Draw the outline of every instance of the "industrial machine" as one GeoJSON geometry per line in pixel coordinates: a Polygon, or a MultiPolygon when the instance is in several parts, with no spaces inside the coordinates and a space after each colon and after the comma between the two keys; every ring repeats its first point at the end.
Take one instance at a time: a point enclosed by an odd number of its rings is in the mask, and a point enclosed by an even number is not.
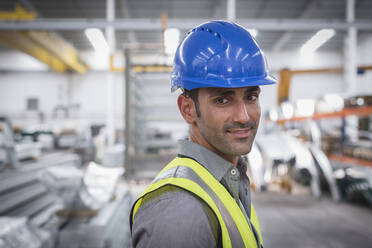
{"type": "Polygon", "coordinates": [[[257,146],[259,149],[259,153],[254,146],[252,150],[252,154],[247,156],[251,158],[251,167],[254,183],[259,185],[260,188],[264,188],[271,183],[278,183],[289,192],[292,188],[292,181],[295,180],[306,186],[309,186],[314,197],[319,198],[322,193],[322,185],[326,185],[326,190],[330,191],[331,195],[334,200],[340,200],[340,195],[333,173],[333,169],[327,157],[317,145],[309,142],[305,143],[299,139],[292,135],[290,131],[275,131],[267,134],[259,135],[256,139],[257,146]]]}
{"type": "Polygon", "coordinates": [[[292,187],[291,182],[291,178],[296,178],[305,185],[310,185],[313,196],[318,198],[321,194],[319,184],[319,176],[311,154],[307,147],[294,137],[287,133],[281,131],[279,132],[275,132],[264,135],[260,135],[256,140],[262,154],[265,165],[265,174],[264,178],[266,183],[274,182],[278,182],[290,192],[292,187]]]}
{"type": "Polygon", "coordinates": [[[42,145],[38,142],[28,141],[24,141],[16,142],[10,121],[5,117],[0,117],[0,164],[8,164],[14,167],[16,167],[19,161],[30,158],[39,159],[41,155],[41,149],[42,145]]]}

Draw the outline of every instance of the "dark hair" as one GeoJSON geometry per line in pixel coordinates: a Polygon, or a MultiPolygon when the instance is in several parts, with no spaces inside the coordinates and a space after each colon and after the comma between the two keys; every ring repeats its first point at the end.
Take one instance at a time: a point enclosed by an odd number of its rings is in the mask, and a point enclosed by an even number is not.
{"type": "Polygon", "coordinates": [[[183,95],[187,96],[185,97],[190,97],[194,102],[195,107],[198,118],[199,116],[200,118],[201,114],[199,106],[198,95],[199,95],[198,92],[199,89],[197,88],[195,89],[190,90],[184,89],[183,90],[183,95]]]}

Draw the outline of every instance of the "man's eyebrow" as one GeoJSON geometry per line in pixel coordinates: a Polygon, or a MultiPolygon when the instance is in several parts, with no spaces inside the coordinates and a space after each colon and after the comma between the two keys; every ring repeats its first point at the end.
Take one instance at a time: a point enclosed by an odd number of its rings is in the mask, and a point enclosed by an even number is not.
{"type": "Polygon", "coordinates": [[[248,92],[252,92],[256,91],[260,92],[261,90],[259,86],[252,86],[254,87],[250,87],[245,91],[248,92]]]}
{"type": "MultiPolygon", "coordinates": [[[[227,88],[214,88],[210,94],[211,97],[220,96],[231,95],[235,95],[235,91],[227,88]]],[[[260,90],[261,90],[259,86],[252,86],[247,88],[246,93],[256,92],[256,91],[260,92],[260,90]]]]}
{"type": "Polygon", "coordinates": [[[229,95],[233,95],[236,93],[233,90],[229,89],[216,89],[212,91],[210,95],[212,97],[216,96],[229,95]]]}

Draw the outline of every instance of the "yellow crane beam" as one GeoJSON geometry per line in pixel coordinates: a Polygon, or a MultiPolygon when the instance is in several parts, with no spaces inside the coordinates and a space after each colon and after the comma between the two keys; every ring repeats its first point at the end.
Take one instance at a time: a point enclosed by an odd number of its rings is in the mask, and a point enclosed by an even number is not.
{"type": "MultiPolygon", "coordinates": [[[[288,100],[289,96],[291,81],[292,76],[298,74],[309,74],[328,73],[332,73],[336,74],[343,73],[343,68],[339,67],[337,68],[322,68],[318,69],[300,70],[296,70],[284,69],[280,70],[278,89],[278,105],[279,105],[283,102],[288,100]]],[[[366,65],[364,66],[358,66],[358,71],[361,71],[372,70],[372,66],[370,65],[366,65]]]]}
{"type": "Polygon", "coordinates": [[[0,34],[0,42],[1,42],[17,50],[19,50],[31,56],[48,65],[52,69],[57,72],[64,72],[67,70],[67,66],[62,62],[62,60],[51,54],[49,51],[42,47],[37,43],[32,40],[27,34],[27,32],[11,31],[2,31],[0,34]]]}
{"type": "Polygon", "coordinates": [[[0,11],[0,20],[7,20],[11,21],[18,20],[33,20],[36,18],[37,14],[33,12],[30,12],[25,9],[20,5],[19,4],[15,4],[14,11],[0,11]]]}
{"type": "Polygon", "coordinates": [[[32,31],[28,31],[28,36],[33,40],[49,51],[62,61],[68,68],[74,71],[82,74],[86,72],[88,68],[80,59],[78,53],[75,48],[65,41],[58,36],[57,34],[49,32],[32,31]]]}
{"type": "Polygon", "coordinates": [[[80,61],[77,51],[73,47],[53,33],[32,31],[0,31],[0,41],[5,44],[13,48],[21,51],[35,58],[49,66],[52,70],[59,72],[64,72],[71,70],[80,73],[85,73],[88,68],[84,63],[80,61]]]}
{"type": "MultiPolygon", "coordinates": [[[[49,66],[53,70],[59,72],[74,71],[83,74],[88,70],[88,66],[80,60],[79,55],[75,48],[55,33],[50,32],[32,31],[0,31],[0,42],[1,42],[13,48],[21,51],[35,58],[49,66]]],[[[28,11],[16,3],[14,11],[0,11],[0,20],[8,21],[21,20],[26,20],[33,21],[36,17],[36,13],[28,11]]]]}

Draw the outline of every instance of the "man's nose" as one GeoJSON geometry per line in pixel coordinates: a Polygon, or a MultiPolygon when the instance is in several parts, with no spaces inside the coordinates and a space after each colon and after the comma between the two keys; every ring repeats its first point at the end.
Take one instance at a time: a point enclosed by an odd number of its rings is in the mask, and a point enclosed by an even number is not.
{"type": "Polygon", "coordinates": [[[248,122],[250,118],[247,109],[247,107],[244,101],[239,101],[241,102],[237,103],[236,110],[233,117],[233,121],[236,122],[242,123],[246,123],[248,122]]]}

